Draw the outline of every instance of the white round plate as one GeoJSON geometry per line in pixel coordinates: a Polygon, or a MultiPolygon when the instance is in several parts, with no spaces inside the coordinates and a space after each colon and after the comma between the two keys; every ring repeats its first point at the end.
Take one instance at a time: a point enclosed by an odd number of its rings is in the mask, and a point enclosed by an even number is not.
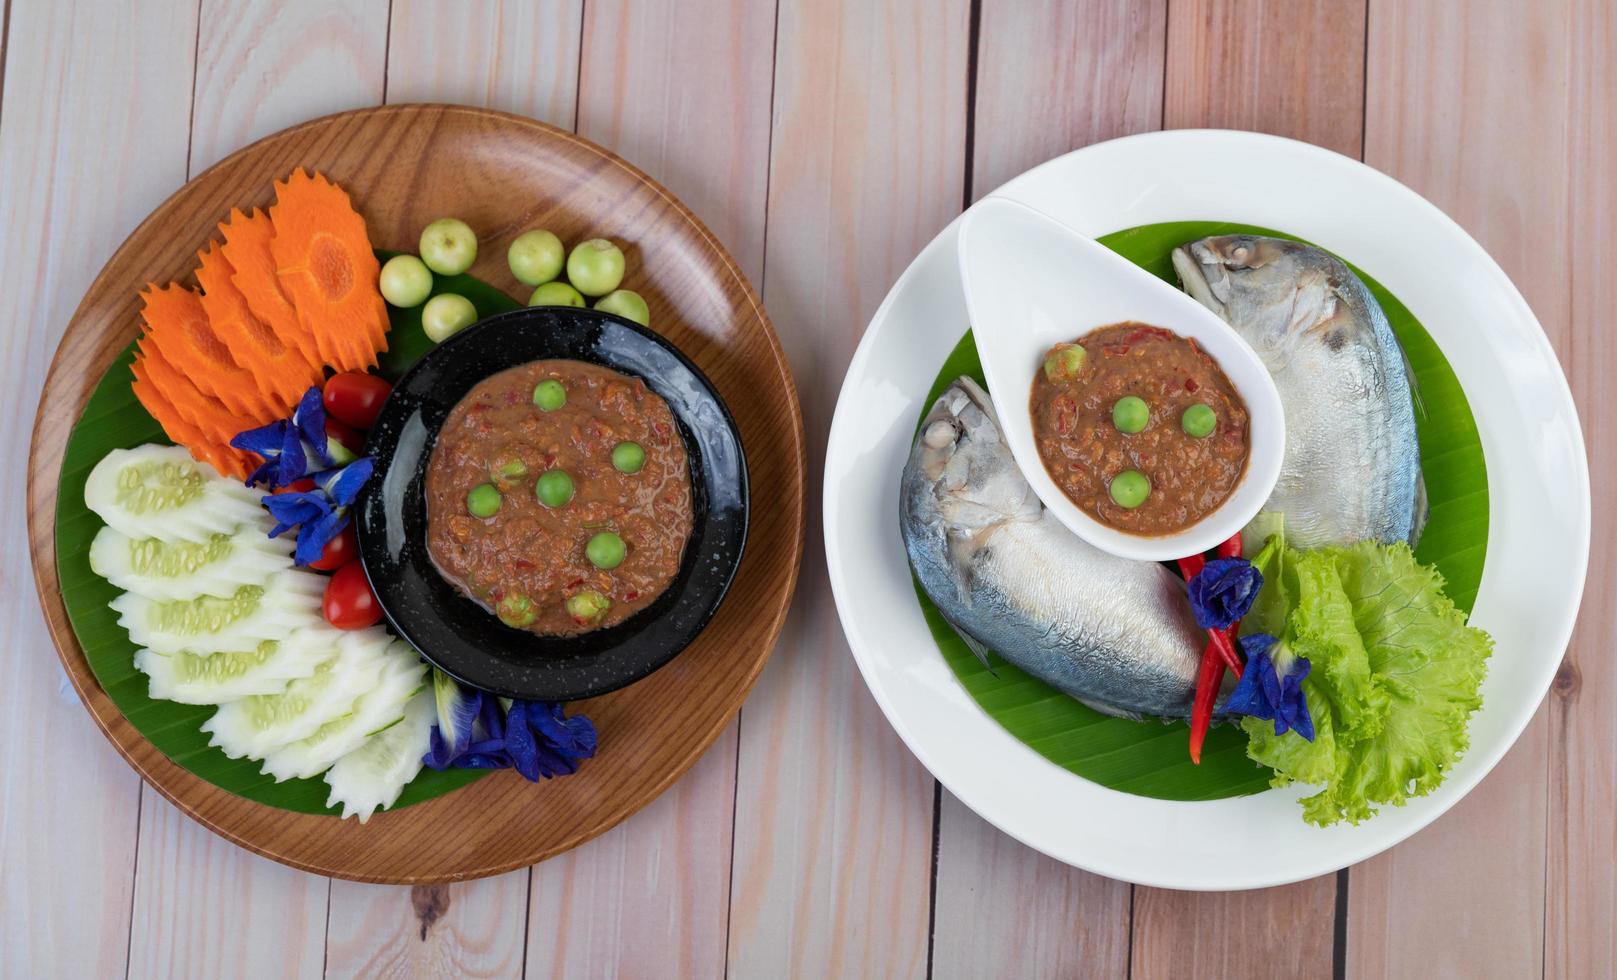
{"type": "Polygon", "coordinates": [[[1590,498],[1584,447],[1576,411],[1557,359],[1532,312],[1503,271],[1458,225],[1411,190],[1357,161],[1307,144],[1263,135],[1223,131],[1168,131],[1096,144],[1048,162],[1012,180],[994,193],[1035,207],[1092,237],[1143,224],[1185,220],[1226,220],[1280,229],[1318,243],[1361,267],[1405,303],[1441,347],[1468,396],[1481,436],[1489,479],[1490,521],[1485,568],[1472,619],[1497,643],[1471,730],[1471,747],[1438,790],[1359,824],[1320,829],[1304,823],[1297,799],[1313,791],[1301,786],[1233,799],[1192,803],[1156,800],[1105,789],[1049,762],[1009,734],[972,701],[939,654],[918,607],[897,526],[899,477],[925,396],[944,359],[968,328],[952,224],[920,253],[877,310],[850,365],[834,416],[825,466],[824,521],[827,560],[837,606],[855,658],[875,698],[911,751],[959,800],[1012,837],[1056,859],[1103,875],[1153,886],[1208,890],[1264,887],[1317,876],[1366,859],[1430,824],[1479,782],[1513,744],[1545,695],[1571,634],[1584,581],[1590,538],[1590,498]]]}

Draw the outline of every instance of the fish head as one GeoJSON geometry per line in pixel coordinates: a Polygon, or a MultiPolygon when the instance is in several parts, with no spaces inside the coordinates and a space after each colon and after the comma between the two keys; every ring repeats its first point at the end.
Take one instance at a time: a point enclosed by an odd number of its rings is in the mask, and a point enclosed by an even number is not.
{"type": "Polygon", "coordinates": [[[931,511],[949,531],[971,533],[1014,519],[1037,519],[1043,507],[1020,472],[1005,441],[990,396],[972,379],[963,376],[949,385],[922,422],[908,469],[914,485],[916,511],[931,511]]]}
{"type": "Polygon", "coordinates": [[[1358,283],[1344,263],[1321,250],[1296,241],[1250,235],[1231,235],[1205,238],[1174,249],[1172,262],[1186,292],[1232,326],[1273,367],[1305,341],[1327,344],[1332,350],[1340,350],[1353,339],[1346,334],[1367,327],[1344,298],[1358,283]]]}

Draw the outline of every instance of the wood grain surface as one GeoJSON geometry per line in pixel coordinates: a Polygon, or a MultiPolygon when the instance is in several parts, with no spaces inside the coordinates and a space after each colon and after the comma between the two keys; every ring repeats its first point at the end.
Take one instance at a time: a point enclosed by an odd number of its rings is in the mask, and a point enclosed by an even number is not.
{"type": "MultiPolygon", "coordinates": [[[[1571,340],[1568,289],[1570,195],[1565,158],[1536,151],[1535,146],[1570,144],[1569,118],[1561,99],[1545,97],[1567,85],[1567,9],[1555,4],[1528,8],[1492,1],[1372,5],[1365,161],[1411,186],[1456,219],[1489,251],[1520,288],[1563,357],[1571,340]],[[1390,36],[1409,43],[1389,46],[1390,36]]],[[[1482,784],[1440,821],[1401,846],[1353,870],[1348,901],[1348,958],[1355,976],[1460,975],[1522,976],[1545,969],[1548,716],[1542,708],[1513,748],[1482,784]]],[[[1585,592],[1599,606],[1594,583],[1585,592]]]]}
{"type": "MultiPolygon", "coordinates": [[[[196,43],[198,93],[191,113],[190,176],[241,146],[304,119],[282,117],[302,104],[332,112],[375,103],[385,81],[387,4],[370,3],[339,9],[299,0],[270,9],[253,7],[234,17],[228,4],[203,6],[196,43]],[[271,66],[292,66],[298,70],[275,70],[271,66]]],[[[291,928],[282,914],[258,915],[259,900],[210,904],[207,915],[167,918],[156,931],[130,930],[132,975],[215,977],[235,964],[262,961],[267,953],[308,973],[307,965],[325,962],[336,971],[346,961],[328,952],[326,922],[347,923],[354,914],[352,893],[312,875],[293,873],[219,839],[206,827],[181,815],[150,786],[144,786],[141,813],[164,812],[162,822],[142,821],[135,875],[137,883],[169,882],[167,890],[151,893],[155,918],[178,897],[206,892],[209,880],[233,881],[248,896],[276,895],[284,906],[302,909],[318,901],[318,916],[310,909],[304,928],[291,928]]],[[[381,942],[387,931],[366,933],[381,942]]]]}
{"type": "Polygon", "coordinates": [[[803,441],[791,377],[756,295],[708,231],[664,190],[601,149],[541,124],[486,110],[415,105],[330,116],[264,139],[204,172],[152,213],[109,261],[71,321],[46,380],[44,404],[82,407],[91,386],[133,334],[135,289],[150,278],[179,278],[228,206],[263,203],[273,179],[300,165],[319,169],[349,190],[379,245],[406,242],[435,214],[458,214],[484,233],[485,245],[472,272],[509,289],[515,285],[503,260],[505,243],[522,229],[542,223],[569,241],[587,237],[604,221],[625,241],[655,323],[696,362],[730,404],[748,454],[750,483],[776,505],[751,515],[748,548],[725,603],[700,637],[668,666],[630,688],[579,703],[607,736],[585,774],[536,788],[505,772],[435,800],[377,816],[371,825],[279,811],[232,796],[182,771],[141,738],[97,687],[69,626],[55,584],[53,520],[56,474],[74,410],[37,415],[29,472],[29,532],[48,626],[75,685],[106,733],[153,785],[190,814],[236,842],[296,867],[360,880],[423,883],[498,873],[567,850],[617,824],[673,783],[723,731],[763,665],[781,626],[797,574],[803,538],[803,441]],[[544,821],[522,819],[543,805],[544,821]]]}
{"type": "Polygon", "coordinates": [[[1305,140],[1359,158],[1365,117],[1364,92],[1366,3],[1340,0],[1176,0],[1169,5],[1163,126],[1167,128],[1218,127],[1261,131],[1305,140]]]}
{"type": "MultiPolygon", "coordinates": [[[[691,204],[765,296],[802,397],[813,475],[843,366],[871,311],[917,248],[965,204],[1031,164],[1087,142],[1161,126],[1225,125],[1295,135],[1365,159],[1433,199],[1483,242],[1522,288],[1563,358],[1584,422],[1596,487],[1617,475],[1617,447],[1599,423],[1613,418],[1617,348],[1609,332],[1617,202],[1617,14],[1604,0],[1414,0],[979,0],[843,2],[800,0],[514,0],[225,3],[220,0],[5,0],[0,55],[0,259],[12,274],[14,321],[0,331],[12,416],[30,418],[54,347],[97,271],[138,221],[188,177],[258,136],[328,111],[387,102],[452,101],[512,111],[577,131],[622,153],[691,204]]],[[[1001,835],[936,787],[898,742],[857,678],[830,604],[814,522],[800,590],[771,664],[741,713],[684,780],[612,831],[557,858],[494,878],[412,888],[335,882],[280,867],[214,836],[137,779],[66,691],[18,549],[1,558],[0,625],[9,630],[16,669],[0,691],[0,976],[958,976],[1610,976],[1617,972],[1617,850],[1611,633],[1617,626],[1617,552],[1600,512],[1580,627],[1545,710],[1493,774],[1442,820],[1398,847],[1343,874],[1266,892],[1216,897],[1136,889],[1054,863],[1001,835]]],[[[22,426],[1,435],[14,463],[1,507],[19,535],[25,525],[22,426]]]]}
{"type": "MultiPolygon", "coordinates": [[[[5,10],[4,102],[0,102],[0,259],[10,271],[15,318],[0,334],[7,380],[0,394],[8,419],[24,420],[32,414],[56,344],[83,292],[124,236],[184,180],[197,13],[194,0],[176,0],[120,14],[81,4],[18,4],[5,10]],[[170,37],[183,37],[189,46],[168,48],[170,37]],[[112,175],[104,169],[108,158],[122,161],[112,175]]],[[[22,549],[13,545],[0,554],[0,622],[11,654],[0,696],[0,976],[117,976],[127,971],[142,783],[85,715],[51,650],[22,549]]],[[[0,428],[5,466],[0,508],[8,534],[21,538],[25,524],[26,426],[0,428]]]]}
{"type": "MultiPolygon", "coordinates": [[[[1617,539],[1607,492],[1597,493],[1593,551],[1578,628],[1549,698],[1549,754],[1545,764],[1549,790],[1544,963],[1549,976],[1568,977],[1612,975],[1617,967],[1617,837],[1610,814],[1617,808],[1617,767],[1610,748],[1617,743],[1617,666],[1612,655],[1612,637],[1617,634],[1617,539]]],[[[1564,106],[1570,137],[1563,178],[1568,188],[1567,276],[1568,320],[1556,340],[1585,426],[1593,485],[1608,489],[1617,477],[1617,441],[1602,429],[1617,418],[1617,334],[1613,329],[1612,311],[1617,308],[1617,236],[1610,217],[1617,212],[1617,181],[1612,178],[1617,152],[1617,9],[1602,0],[1571,3],[1565,20],[1545,19],[1561,29],[1542,57],[1566,59],[1565,97],[1547,84],[1541,97],[1548,106],[1564,106]]]]}
{"type": "MultiPolygon", "coordinates": [[[[802,390],[812,472],[819,474],[838,384],[865,323],[905,264],[959,211],[964,167],[969,11],[963,0],[871,3],[860,0],[781,0],[776,38],[773,124],[763,289],[802,390]]],[[[894,734],[862,682],[839,627],[825,575],[817,506],[811,512],[809,564],[781,645],[742,716],[728,969],[739,976],[840,976],[921,977],[927,972],[935,784],[894,734]]]]}

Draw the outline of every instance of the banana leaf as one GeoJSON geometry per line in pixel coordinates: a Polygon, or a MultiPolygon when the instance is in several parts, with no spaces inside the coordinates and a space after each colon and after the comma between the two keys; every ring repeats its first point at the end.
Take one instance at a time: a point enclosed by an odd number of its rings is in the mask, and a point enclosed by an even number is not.
{"type": "MultiPolygon", "coordinates": [[[[259,772],[259,762],[232,760],[210,745],[199,727],[215,709],[149,698],[146,677],[133,667],[135,648],[107,605],[119,591],[91,570],[88,556],[91,543],[103,522],[84,505],[83,490],[89,472],[110,450],[170,441],[136,399],[130,389],[133,342],[101,379],[70,435],[64,457],[56,506],[57,565],[60,585],[72,628],[100,685],[138,731],[177,765],[220,788],[263,804],[304,813],[337,813],[325,806],[329,788],[321,777],[276,782],[259,772]]],[[[390,307],[390,350],[381,357],[380,373],[392,381],[433,345],[421,329],[419,308],[401,310],[390,307]]],[[[406,787],[394,809],[438,796],[485,776],[486,770],[425,770],[406,787]]],[[[501,291],[469,276],[436,277],[435,292],[456,292],[472,300],[480,318],[520,306],[501,291]]]]}
{"type": "MultiPolygon", "coordinates": [[[[1235,725],[1217,725],[1208,733],[1200,767],[1191,763],[1187,755],[1188,725],[1183,722],[1140,721],[1104,716],[992,654],[985,668],[917,585],[916,591],[926,622],[946,662],[975,701],[1013,735],[1058,766],[1110,789],[1161,799],[1191,801],[1246,795],[1267,789],[1272,774],[1246,757],[1246,736],[1235,725]]],[[[1441,350],[1405,305],[1363,271],[1354,267],[1381,305],[1408,358],[1418,394],[1417,428],[1431,513],[1415,556],[1439,569],[1447,581],[1446,592],[1460,609],[1470,611],[1480,583],[1488,533],[1488,487],[1481,443],[1466,396],[1441,350]]],[[[1153,224],[1127,229],[1098,239],[1109,248],[1168,282],[1177,284],[1169,258],[1174,247],[1205,236],[1246,233],[1296,238],[1277,231],[1233,223],[1200,221],[1153,224]]],[[[923,415],[953,379],[965,375],[985,383],[974,339],[969,330],[947,357],[924,404],[923,415]]]]}

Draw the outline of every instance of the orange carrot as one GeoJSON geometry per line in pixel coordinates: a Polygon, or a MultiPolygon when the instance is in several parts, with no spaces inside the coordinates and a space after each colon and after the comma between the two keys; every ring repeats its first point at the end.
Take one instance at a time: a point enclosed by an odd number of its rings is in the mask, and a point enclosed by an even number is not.
{"type": "Polygon", "coordinates": [[[269,245],[283,289],[297,311],[304,328],[314,334],[326,362],[340,371],[362,371],[377,364],[377,352],[386,350],[387,311],[378,287],[379,265],[372,250],[363,218],[354,209],[346,193],[319,173],[311,177],[300,169],[276,186],[277,200],[269,211],[275,234],[269,245]]]}
{"type": "Polygon", "coordinates": [[[214,399],[204,394],[155,347],[148,337],[142,339],[138,348],[148,378],[179,416],[198,431],[200,439],[217,447],[228,447],[231,439],[240,432],[259,424],[256,420],[235,415],[214,399]]]}
{"type": "Polygon", "coordinates": [[[176,284],[163,287],[150,286],[141,293],[146,338],[175,368],[184,373],[202,393],[216,399],[232,414],[256,421],[267,421],[282,413],[277,405],[261,391],[254,375],[237,363],[230,348],[214,333],[198,293],[176,284]]]}
{"type": "Polygon", "coordinates": [[[234,271],[231,279],[246,301],[251,313],[268,327],[284,345],[297,348],[309,364],[320,365],[326,363],[313,332],[305,328],[291,302],[283,292],[270,249],[274,231],[268,214],[256,210],[250,218],[236,208],[219,228],[225,240],[220,253],[234,271]]]}
{"type": "Polygon", "coordinates": [[[200,264],[195,275],[203,290],[201,303],[216,336],[234,352],[236,358],[251,374],[256,386],[274,406],[275,411],[269,418],[286,417],[309,386],[320,383],[322,372],[319,363],[311,364],[298,347],[286,345],[273,330],[252,312],[245,298],[232,280],[234,271],[215,242],[199,254],[200,264]]]}
{"type": "Polygon", "coordinates": [[[227,445],[220,445],[205,436],[202,430],[185,418],[152,380],[148,367],[148,357],[138,353],[131,369],[136,379],[131,386],[133,392],[146,410],[159,423],[170,440],[184,447],[198,459],[211,465],[223,475],[243,480],[257,465],[248,454],[227,445]]]}

